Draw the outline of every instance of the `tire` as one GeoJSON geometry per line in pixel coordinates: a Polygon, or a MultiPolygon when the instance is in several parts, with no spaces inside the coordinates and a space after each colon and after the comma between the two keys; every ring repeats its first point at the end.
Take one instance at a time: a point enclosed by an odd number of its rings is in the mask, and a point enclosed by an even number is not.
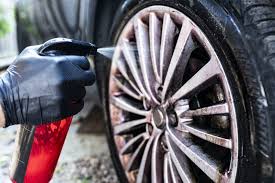
{"type": "MultiPolygon", "coordinates": [[[[234,100],[233,105],[236,113],[238,146],[237,150],[236,171],[233,178],[225,179],[206,178],[202,175],[196,176],[195,181],[200,182],[207,182],[207,180],[217,182],[275,182],[274,165],[274,129],[273,122],[275,118],[275,83],[274,79],[275,61],[275,8],[271,1],[267,0],[262,1],[254,0],[247,1],[245,0],[222,2],[223,1],[205,0],[192,1],[186,0],[165,1],[153,0],[149,0],[136,3],[134,2],[126,4],[127,6],[117,12],[113,26],[111,37],[114,44],[118,44],[119,39],[128,22],[139,12],[149,7],[158,5],[172,8],[182,13],[188,17],[199,27],[209,40],[220,60],[222,66],[225,71],[225,77],[229,80],[228,84],[234,100]]],[[[129,175],[125,173],[125,165],[122,163],[117,141],[114,137],[115,136],[114,120],[111,107],[110,95],[112,94],[110,87],[110,75],[112,75],[112,64],[106,62],[107,77],[103,81],[103,88],[102,92],[105,111],[105,116],[107,124],[107,137],[113,161],[119,178],[121,182],[130,182],[129,175]]],[[[148,181],[154,180],[150,174],[148,181]]],[[[192,173],[200,170],[193,168],[192,173]]],[[[136,181],[135,177],[132,181],[136,181]]]]}
{"type": "Polygon", "coordinates": [[[18,10],[16,10],[16,14],[15,14],[17,26],[16,28],[17,38],[18,52],[19,52],[23,51],[26,47],[31,45],[31,42],[29,38],[27,33],[26,32],[22,27],[23,27],[20,21],[19,20],[18,10]]]}

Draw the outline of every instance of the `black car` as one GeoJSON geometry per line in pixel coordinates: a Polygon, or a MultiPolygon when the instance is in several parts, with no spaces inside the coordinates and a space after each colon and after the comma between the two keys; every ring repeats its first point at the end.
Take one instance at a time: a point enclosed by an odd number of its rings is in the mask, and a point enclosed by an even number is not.
{"type": "Polygon", "coordinates": [[[106,58],[99,56],[95,59],[98,87],[105,115],[108,141],[114,165],[121,182],[151,182],[155,183],[172,182],[275,182],[275,146],[274,134],[275,112],[275,4],[270,0],[100,0],[18,0],[16,11],[18,42],[20,50],[29,45],[41,43],[53,37],[65,37],[92,42],[100,47],[113,46],[115,51],[111,62],[106,58]]]}

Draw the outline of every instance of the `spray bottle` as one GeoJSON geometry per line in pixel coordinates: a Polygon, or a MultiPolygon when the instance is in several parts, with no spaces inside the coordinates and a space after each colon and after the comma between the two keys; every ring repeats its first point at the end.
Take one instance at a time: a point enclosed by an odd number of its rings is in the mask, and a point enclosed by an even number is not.
{"type": "MultiPolygon", "coordinates": [[[[47,183],[51,180],[65,140],[72,120],[72,116],[56,122],[47,123],[49,124],[35,126],[29,125],[20,125],[17,136],[16,143],[16,149],[13,155],[10,171],[10,178],[13,183],[47,183]]],[[[43,44],[38,51],[40,55],[45,56],[72,55],[79,55],[83,56],[94,55],[97,53],[97,48],[93,44],[85,42],[63,38],[56,38],[51,40],[50,40],[43,44]],[[71,50],[71,45],[77,45],[76,49],[71,50]]]]}

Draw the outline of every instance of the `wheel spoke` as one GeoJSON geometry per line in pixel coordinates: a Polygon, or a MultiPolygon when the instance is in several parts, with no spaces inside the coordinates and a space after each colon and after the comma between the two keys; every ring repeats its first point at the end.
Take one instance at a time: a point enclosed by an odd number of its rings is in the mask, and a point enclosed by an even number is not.
{"type": "MultiPolygon", "coordinates": [[[[178,38],[176,46],[173,53],[172,57],[164,82],[162,94],[162,101],[164,101],[166,93],[173,77],[174,75],[177,76],[177,74],[175,72],[177,66],[180,66],[180,72],[181,72],[178,76],[183,76],[184,71],[187,64],[190,56],[194,48],[194,43],[191,36],[191,32],[192,28],[191,29],[191,24],[186,19],[183,24],[178,38]]],[[[181,81],[181,79],[178,80],[181,81]]]]}
{"type": "Polygon", "coordinates": [[[208,82],[211,79],[219,74],[220,74],[220,69],[218,66],[217,62],[214,60],[210,60],[207,64],[200,69],[197,73],[182,86],[173,96],[169,99],[171,103],[173,103],[179,99],[188,95],[191,93],[195,93],[196,92],[207,85],[208,84],[212,84],[208,82]]]}
{"type": "Polygon", "coordinates": [[[231,139],[223,138],[221,135],[217,134],[216,134],[210,130],[206,129],[201,129],[197,127],[192,125],[192,123],[183,123],[181,126],[181,128],[198,137],[209,142],[226,148],[231,149],[232,147],[232,143],[231,139]]]}
{"type": "Polygon", "coordinates": [[[143,116],[147,116],[149,113],[149,111],[147,111],[141,110],[135,107],[131,104],[123,97],[117,97],[113,96],[112,99],[112,104],[120,108],[121,109],[122,109],[129,112],[143,116]]]}
{"type": "Polygon", "coordinates": [[[126,82],[124,85],[119,79],[118,79],[114,77],[111,78],[116,82],[116,83],[118,87],[119,88],[125,93],[134,98],[138,100],[142,100],[142,96],[141,96],[133,91],[132,87],[131,89],[129,85],[127,86],[126,82]]]}
{"type": "Polygon", "coordinates": [[[141,162],[138,172],[137,179],[136,183],[142,183],[146,181],[143,181],[148,179],[148,177],[146,177],[148,174],[149,169],[150,171],[151,160],[150,162],[151,158],[152,148],[152,144],[154,140],[154,136],[151,136],[147,143],[145,148],[143,154],[141,161],[141,162]]]}
{"type": "Polygon", "coordinates": [[[142,19],[136,19],[134,26],[137,45],[138,51],[138,57],[139,63],[141,70],[145,86],[151,98],[156,104],[160,104],[156,98],[155,97],[155,88],[153,84],[155,80],[151,59],[150,53],[149,42],[149,30],[148,26],[144,24],[141,20],[142,19]]]}
{"type": "Polygon", "coordinates": [[[145,140],[143,139],[148,139],[148,135],[145,133],[141,133],[143,134],[140,134],[136,136],[127,142],[123,147],[120,152],[120,154],[124,155],[132,152],[133,148],[137,145],[138,145],[143,141],[145,140]]]}
{"type": "Polygon", "coordinates": [[[161,82],[163,82],[164,75],[166,74],[170,60],[171,60],[172,56],[175,39],[175,33],[177,29],[176,25],[175,24],[168,13],[165,13],[163,20],[162,33],[161,39],[160,56],[160,74],[161,82]]]}
{"type": "Polygon", "coordinates": [[[164,156],[163,171],[164,171],[163,176],[164,183],[175,183],[172,178],[171,173],[169,167],[170,169],[168,159],[168,154],[167,152],[164,156]]]}
{"type": "MultiPolygon", "coordinates": [[[[189,163],[188,163],[187,159],[184,154],[181,153],[177,148],[173,147],[173,145],[170,141],[170,140],[167,133],[166,135],[166,139],[168,148],[170,153],[171,159],[176,168],[179,175],[181,179],[184,183],[190,183],[195,182],[195,180],[191,172],[190,171],[189,163]]],[[[172,176],[173,177],[177,177],[176,174],[175,170],[171,167],[170,170],[171,170],[172,176]]],[[[172,163],[170,163],[170,166],[173,166],[172,165],[172,163]]],[[[175,180],[176,182],[176,179],[175,180]]]]}
{"type": "Polygon", "coordinates": [[[135,55],[136,48],[133,47],[127,40],[123,40],[122,43],[122,51],[126,60],[127,63],[136,82],[139,88],[139,89],[145,97],[149,100],[150,100],[150,98],[143,85],[143,84],[139,71],[135,55]]]}
{"type": "Polygon", "coordinates": [[[221,162],[219,162],[210,157],[206,154],[204,152],[201,148],[201,147],[193,143],[192,141],[182,137],[180,134],[176,135],[177,132],[176,132],[167,125],[167,130],[169,134],[169,139],[198,167],[211,179],[215,182],[220,182],[218,181],[224,180],[224,176],[220,173],[221,169],[220,164],[221,166],[221,162]]]}
{"type": "Polygon", "coordinates": [[[117,65],[117,67],[119,71],[122,75],[128,82],[138,94],[142,96],[141,92],[136,85],[129,77],[127,73],[127,70],[125,64],[122,60],[118,60],[117,65]]]}
{"type": "Polygon", "coordinates": [[[159,68],[160,68],[159,64],[160,52],[161,31],[161,22],[157,17],[155,13],[150,13],[149,18],[149,30],[150,44],[150,48],[152,63],[153,69],[155,76],[156,79],[158,83],[162,83],[161,79],[160,78],[160,73],[159,68]]]}
{"type": "Polygon", "coordinates": [[[171,182],[176,183],[180,183],[182,182],[177,170],[174,165],[172,161],[171,155],[172,154],[168,153],[168,157],[169,169],[171,174],[172,180],[171,182]]]}
{"type": "Polygon", "coordinates": [[[115,126],[114,129],[114,134],[117,135],[122,135],[132,132],[132,130],[133,130],[140,126],[140,125],[144,125],[148,123],[148,121],[145,117],[144,119],[142,119],[131,121],[124,122],[120,124],[115,126]]]}
{"type": "Polygon", "coordinates": [[[139,168],[141,159],[143,154],[144,149],[148,140],[148,138],[144,140],[143,140],[137,148],[131,157],[127,166],[126,170],[129,172],[135,170],[139,168]]]}
{"type": "Polygon", "coordinates": [[[159,175],[163,175],[163,168],[162,170],[163,164],[163,153],[161,151],[161,143],[160,139],[162,134],[160,132],[156,137],[154,143],[153,142],[152,157],[151,174],[151,182],[154,183],[159,183],[163,182],[162,176],[159,175]]]}
{"type": "Polygon", "coordinates": [[[183,113],[182,115],[186,117],[200,116],[211,115],[215,115],[228,114],[229,112],[228,104],[226,103],[222,104],[219,104],[212,106],[202,108],[194,110],[189,110],[183,113]]]}

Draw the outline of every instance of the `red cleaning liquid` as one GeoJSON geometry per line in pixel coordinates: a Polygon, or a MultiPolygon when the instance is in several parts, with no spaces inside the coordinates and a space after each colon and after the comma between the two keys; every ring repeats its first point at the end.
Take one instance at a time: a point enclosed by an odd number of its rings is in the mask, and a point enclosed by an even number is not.
{"type": "Polygon", "coordinates": [[[69,118],[56,122],[45,125],[41,125],[36,127],[34,134],[34,138],[27,167],[25,176],[24,183],[48,183],[51,179],[53,175],[56,166],[65,140],[73,117],[69,117],[69,118]]]}

